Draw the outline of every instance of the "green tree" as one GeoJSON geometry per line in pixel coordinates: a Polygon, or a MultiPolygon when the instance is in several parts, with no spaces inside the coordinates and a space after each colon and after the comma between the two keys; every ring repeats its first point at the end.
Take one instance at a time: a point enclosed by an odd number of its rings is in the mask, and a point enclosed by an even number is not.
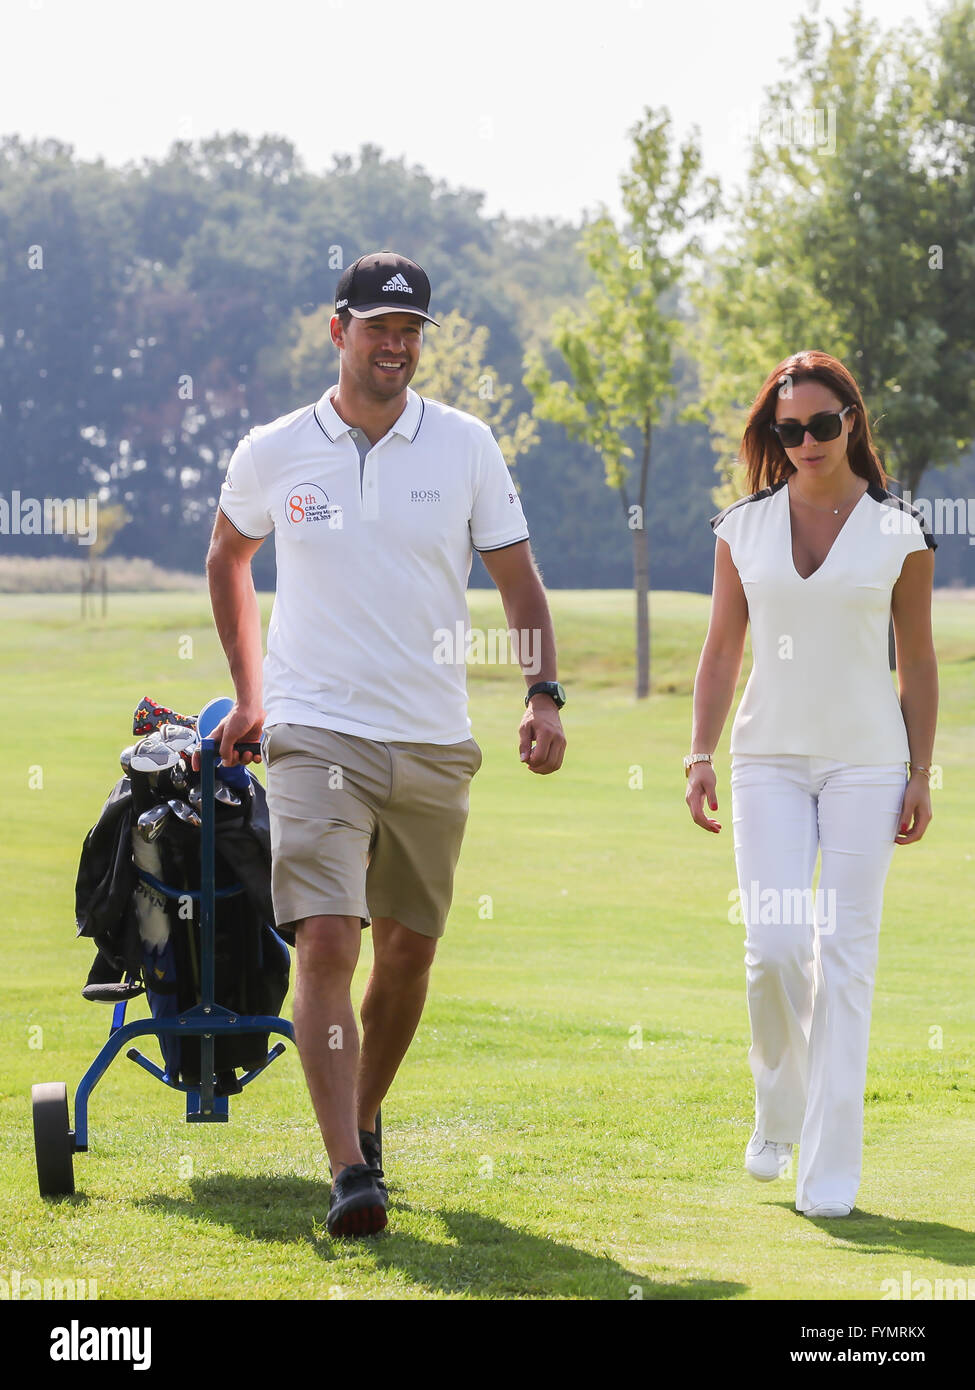
{"type": "Polygon", "coordinates": [[[108,579],[104,557],[116,536],[132,519],[121,505],[100,506],[97,511],[97,533],[93,541],[84,547],[86,563],[81,585],[82,617],[86,615],[88,598],[94,607],[94,596],[99,577],[99,567],[97,561],[101,560],[100,577],[102,592],[102,607],[103,615],[107,608],[108,579]]]}
{"type": "Polygon", "coordinates": [[[453,407],[477,416],[492,427],[508,466],[513,468],[520,457],[528,453],[537,443],[538,431],[532,416],[523,412],[513,414],[513,386],[500,381],[496,369],[485,361],[489,335],[486,326],[475,327],[457,311],[450,311],[440,322],[440,326],[427,333],[413,385],[419,392],[453,407]]]}
{"type": "MultiPolygon", "coordinates": [[[[128,274],[132,227],[113,204],[118,176],[98,164],[74,166],[71,148],[54,141],[25,143],[13,136],[0,140],[0,485],[38,496],[85,497],[100,477],[104,424],[116,408],[121,388],[113,370],[127,345],[125,326],[119,322],[117,307],[128,274]]],[[[57,541],[29,538],[22,545],[54,547],[57,541]]],[[[4,538],[5,547],[16,549],[13,538],[4,538]]]]}
{"type": "Polygon", "coordinates": [[[602,458],[606,484],[618,492],[624,520],[632,535],[632,563],[636,610],[636,696],[643,699],[650,691],[649,551],[646,521],[653,432],[675,390],[672,377],[674,349],[682,330],[678,312],[678,291],[689,264],[701,251],[695,229],[717,211],[717,185],[701,175],[701,157],[695,134],[672,151],[669,115],[649,108],[630,132],[634,153],[621,182],[624,224],[620,230],[605,211],[585,229],[580,243],[595,281],[581,309],[566,308],[554,317],[551,340],[569,376],[557,380],[539,350],[527,354],[525,383],[533,394],[539,416],[562,425],[571,438],[583,441],[602,458]],[[628,440],[636,436],[636,451],[628,440]]]}
{"type": "Polygon", "coordinates": [[[288,357],[290,382],[296,401],[306,402],[318,399],[326,388],[337,381],[338,369],[338,356],[331,339],[330,324],[334,311],[332,304],[324,304],[307,314],[297,311],[293,314],[289,330],[291,341],[288,357]]]}
{"type": "MultiPolygon", "coordinates": [[[[802,348],[817,347],[844,360],[859,381],[886,466],[914,493],[926,468],[955,463],[975,434],[975,180],[975,105],[970,78],[975,71],[975,5],[972,0],[954,0],[928,35],[911,26],[881,34],[856,5],[840,25],[805,16],[797,22],[795,53],[788,80],[771,87],[753,145],[748,184],[733,208],[733,235],[714,259],[699,294],[701,397],[720,454],[718,469],[726,478],[732,471],[746,410],[774,363],[802,348]]],[[[716,499],[730,498],[729,486],[716,499]]]]}

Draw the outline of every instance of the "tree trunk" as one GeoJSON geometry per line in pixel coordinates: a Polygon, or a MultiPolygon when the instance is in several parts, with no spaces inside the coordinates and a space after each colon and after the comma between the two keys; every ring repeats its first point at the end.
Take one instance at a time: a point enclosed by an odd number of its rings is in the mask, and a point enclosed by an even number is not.
{"type": "Polygon", "coordinates": [[[649,552],[647,530],[645,524],[633,529],[633,568],[636,605],[636,652],[637,656],[636,699],[648,697],[650,687],[650,647],[649,624],[649,552]]]}
{"type": "Polygon", "coordinates": [[[636,634],[637,664],[636,697],[640,699],[649,696],[650,687],[649,567],[649,548],[647,524],[647,498],[652,432],[652,418],[649,408],[645,414],[638,504],[639,527],[633,531],[634,543],[633,560],[636,607],[636,634]]]}
{"type": "Polygon", "coordinates": [[[651,450],[651,415],[648,409],[644,423],[642,461],[637,503],[631,505],[627,496],[625,474],[618,487],[625,520],[632,534],[633,583],[635,599],[636,639],[636,674],[635,693],[637,699],[647,698],[650,690],[649,565],[649,548],[646,524],[646,502],[651,450]]]}
{"type": "Polygon", "coordinates": [[[929,465],[926,459],[912,460],[906,465],[904,472],[903,491],[910,493],[910,500],[913,505],[918,495],[922,478],[929,465]]]}

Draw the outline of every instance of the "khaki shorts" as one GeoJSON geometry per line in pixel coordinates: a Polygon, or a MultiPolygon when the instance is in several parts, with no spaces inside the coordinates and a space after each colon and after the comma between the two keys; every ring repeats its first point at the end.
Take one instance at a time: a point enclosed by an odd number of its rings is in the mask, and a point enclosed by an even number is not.
{"type": "Polygon", "coordinates": [[[357,916],[368,926],[370,917],[392,917],[422,935],[438,939],[443,933],[452,895],[453,878],[468,815],[470,782],[481,765],[481,750],[473,739],[450,745],[376,741],[315,727],[279,723],[267,729],[264,740],[272,855],[272,896],[278,930],[293,940],[293,923],[313,915],[357,916]]]}

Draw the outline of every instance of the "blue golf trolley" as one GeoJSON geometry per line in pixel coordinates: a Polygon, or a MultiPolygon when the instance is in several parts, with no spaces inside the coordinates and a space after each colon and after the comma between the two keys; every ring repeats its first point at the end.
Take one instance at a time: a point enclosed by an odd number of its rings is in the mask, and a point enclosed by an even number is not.
{"type": "MultiPolygon", "coordinates": [[[[109,1037],[82,1078],[75,1097],[75,1120],[71,1127],[66,1084],[59,1082],[38,1084],[31,1087],[38,1186],[43,1197],[67,1196],[74,1192],[73,1155],[88,1151],[88,1109],[91,1093],[117,1055],[126,1048],[126,1056],[164,1084],[186,1094],[186,1121],[193,1123],[228,1122],[230,1097],[221,1091],[214,1064],[216,1040],[230,1034],[279,1035],[294,1042],[293,1023],[277,1015],[245,1015],[223,1006],[216,999],[215,899],[243,891],[238,884],[217,890],[215,872],[215,770],[218,747],[213,737],[200,738],[200,889],[190,895],[199,901],[200,1001],[167,1017],[153,1017],[125,1023],[126,999],[120,999],[114,1006],[109,1037]],[[132,1042],[146,1036],[199,1039],[200,1059],[198,1084],[189,1084],[143,1055],[132,1042]]],[[[239,1078],[239,1087],[247,1086],[287,1049],[282,1041],[270,1047],[264,1060],[239,1078]]],[[[176,890],[157,882],[153,887],[170,897],[185,896],[185,889],[176,890]]]]}

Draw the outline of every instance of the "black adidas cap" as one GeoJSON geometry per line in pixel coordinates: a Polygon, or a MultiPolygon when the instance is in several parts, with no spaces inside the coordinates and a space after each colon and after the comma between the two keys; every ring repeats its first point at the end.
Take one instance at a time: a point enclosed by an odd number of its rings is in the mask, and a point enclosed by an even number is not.
{"type": "Polygon", "coordinates": [[[428,313],[431,290],[429,279],[420,266],[411,260],[385,249],[381,252],[364,254],[342,273],[336,290],[335,311],[348,310],[354,317],[367,318],[393,311],[414,313],[436,326],[440,325],[428,313]]]}

